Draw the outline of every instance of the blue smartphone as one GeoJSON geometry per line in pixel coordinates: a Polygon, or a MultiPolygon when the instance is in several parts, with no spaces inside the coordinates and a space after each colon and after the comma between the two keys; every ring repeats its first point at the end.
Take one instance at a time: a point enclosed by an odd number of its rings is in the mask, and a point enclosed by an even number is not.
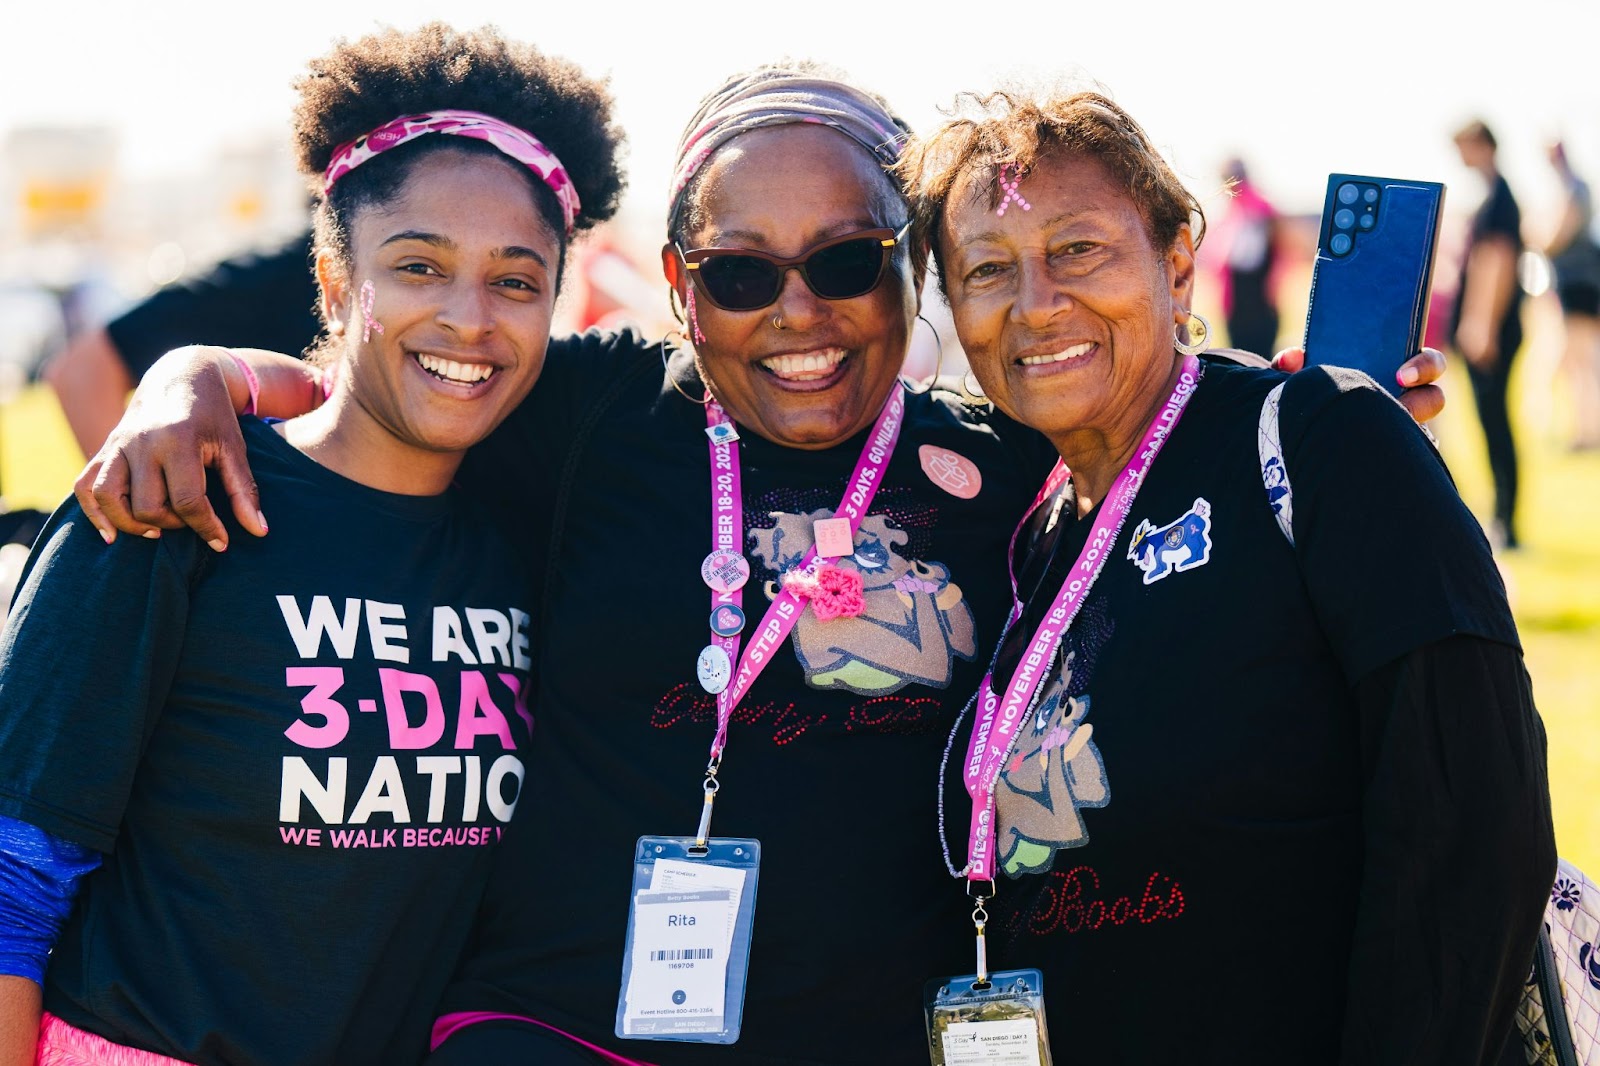
{"type": "Polygon", "coordinates": [[[1420,350],[1425,326],[1445,188],[1439,183],[1332,173],[1328,179],[1304,338],[1307,365],[1330,365],[1360,369],[1395,396],[1402,390],[1394,377],[1400,365],[1420,350]]]}

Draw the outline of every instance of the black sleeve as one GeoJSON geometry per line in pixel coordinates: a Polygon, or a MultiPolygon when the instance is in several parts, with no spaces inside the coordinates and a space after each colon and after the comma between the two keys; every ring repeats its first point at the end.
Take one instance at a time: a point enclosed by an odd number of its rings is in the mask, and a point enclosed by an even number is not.
{"type": "Polygon", "coordinates": [[[163,288],[106,326],[110,338],[133,377],[139,379],[162,354],[176,347],[197,343],[256,348],[298,355],[315,340],[320,330],[317,308],[318,295],[310,263],[311,239],[309,234],[278,251],[226,260],[198,279],[163,288]]]}
{"type": "Polygon", "coordinates": [[[1497,175],[1483,209],[1477,237],[1500,236],[1509,238],[1515,246],[1521,248],[1520,209],[1505,179],[1497,175]]]}
{"type": "Polygon", "coordinates": [[[470,449],[455,477],[458,485],[485,508],[514,544],[522,544],[548,517],[569,455],[582,426],[609,394],[610,389],[642,360],[652,359],[653,347],[631,330],[615,333],[593,331],[551,339],[539,377],[531,392],[488,437],[470,449]]]}
{"type": "Polygon", "coordinates": [[[1441,460],[1406,410],[1359,372],[1313,366],[1290,377],[1280,410],[1285,457],[1292,491],[1293,528],[1300,568],[1318,617],[1350,684],[1415,648],[1455,634],[1471,634],[1517,646],[1519,642],[1502,581],[1482,529],[1462,502],[1441,460]]]}
{"type": "Polygon", "coordinates": [[[1364,780],[1364,869],[1340,1059],[1346,1066],[1489,1066],[1499,1061],[1531,963],[1532,952],[1557,866],[1546,774],[1545,737],[1519,650],[1506,644],[1460,635],[1424,646],[1369,673],[1357,685],[1364,780]]]}
{"type": "Polygon", "coordinates": [[[164,704],[184,640],[189,601],[190,568],[198,564],[194,536],[173,532],[154,540],[122,535],[108,547],[72,499],[56,512],[35,545],[0,641],[0,814],[27,821],[59,837],[105,852],[112,850],[140,758],[164,704]]]}

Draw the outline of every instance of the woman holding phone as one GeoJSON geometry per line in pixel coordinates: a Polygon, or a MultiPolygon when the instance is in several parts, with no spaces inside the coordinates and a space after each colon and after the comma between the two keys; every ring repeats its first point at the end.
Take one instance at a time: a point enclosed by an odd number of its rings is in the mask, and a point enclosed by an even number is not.
{"type": "Polygon", "coordinates": [[[1200,351],[1190,312],[1202,212],[1130,115],[1098,93],[1035,97],[1002,93],[977,98],[912,150],[905,164],[962,343],[983,390],[999,409],[1052,441],[1069,476],[1032,524],[1039,538],[1018,568],[1019,606],[969,719],[953,733],[943,818],[951,871],[986,901],[995,968],[1041,967],[1058,1062],[1494,1064],[1524,984],[1555,865],[1542,727],[1491,548],[1423,434],[1364,374],[1318,367],[1287,376],[1249,371],[1200,351]]]}

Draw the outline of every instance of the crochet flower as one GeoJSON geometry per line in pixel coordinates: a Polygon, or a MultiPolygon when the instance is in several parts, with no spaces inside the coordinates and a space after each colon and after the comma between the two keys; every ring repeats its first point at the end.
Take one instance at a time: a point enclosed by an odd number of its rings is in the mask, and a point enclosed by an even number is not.
{"type": "Polygon", "coordinates": [[[864,610],[864,581],[857,571],[840,567],[827,563],[820,563],[811,571],[793,570],[783,576],[783,585],[797,596],[809,599],[811,609],[817,620],[825,622],[840,617],[856,617],[864,610]]]}

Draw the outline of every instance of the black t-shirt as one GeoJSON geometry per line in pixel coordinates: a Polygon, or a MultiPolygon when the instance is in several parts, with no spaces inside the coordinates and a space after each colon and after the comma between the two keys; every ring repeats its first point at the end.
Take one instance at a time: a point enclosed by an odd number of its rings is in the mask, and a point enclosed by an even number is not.
{"type": "Polygon", "coordinates": [[[228,552],[215,555],[187,530],[105,544],[71,500],[42,533],[0,649],[0,812],[108,854],[86,882],[51,960],[45,983],[45,1009],[111,1040],[206,1066],[387,1065],[420,1059],[435,1004],[471,926],[493,847],[517,802],[527,739],[528,620],[523,569],[457,490],[435,497],[402,497],[356,484],[311,461],[260,421],[246,419],[248,454],[273,531],[261,540],[233,527],[228,552]]]}
{"type": "MultiPolygon", "coordinates": [[[[523,817],[499,854],[481,932],[442,1011],[503,1011],[532,1016],[622,1053],[661,1063],[879,1063],[915,1060],[923,1045],[920,988],[928,978],[967,966],[970,946],[962,888],[944,873],[935,844],[933,772],[955,715],[976,686],[1010,598],[1004,559],[1007,538],[1055,457],[1042,439],[940,392],[909,396],[903,433],[849,561],[866,578],[866,613],[820,623],[808,612],[733,715],[712,832],[761,839],[763,860],[742,1035],[733,1047],[616,1040],[612,1035],[629,905],[633,846],[639,835],[693,833],[716,707],[695,679],[696,656],[709,639],[710,595],[699,570],[712,545],[710,468],[703,410],[664,381],[659,349],[627,334],[589,335],[553,345],[539,387],[493,438],[470,454],[463,480],[499,500],[506,519],[550,551],[537,615],[538,726],[523,817]]],[[[745,589],[746,641],[770,601],[766,591],[811,542],[811,519],[837,508],[866,435],[821,453],[780,447],[747,432],[740,443],[747,556],[754,571],[745,589]]],[[[691,396],[702,394],[681,352],[671,368],[691,396]]]]}
{"type": "MultiPolygon", "coordinates": [[[[1509,240],[1514,250],[1520,253],[1522,246],[1520,209],[1505,178],[1497,172],[1490,184],[1488,195],[1475,213],[1470,227],[1468,255],[1477,244],[1493,236],[1509,240]]],[[[1520,314],[1523,292],[1520,282],[1513,278],[1510,300],[1504,316],[1496,327],[1499,350],[1504,357],[1514,353],[1521,343],[1522,333],[1520,314]]],[[[1459,326],[1462,309],[1460,295],[1465,292],[1468,261],[1464,258],[1457,290],[1457,300],[1454,310],[1452,332],[1459,326]]]]}
{"type": "MultiPolygon", "coordinates": [[[[1426,440],[1399,406],[1359,374],[1316,367],[1290,382],[1282,429],[1292,491],[1293,547],[1276,522],[1261,475],[1256,428],[1263,398],[1282,376],[1208,362],[1195,397],[1155,463],[1058,657],[997,788],[999,884],[991,909],[992,965],[1042,968],[1056,1063],[1332,1063],[1339,1055],[1359,899],[1372,882],[1366,834],[1399,799],[1374,788],[1373,745],[1423,778],[1438,748],[1395,751],[1380,742],[1389,708],[1357,710],[1355,688],[1379,668],[1425,645],[1466,633],[1515,648],[1518,638],[1488,546],[1426,440]]],[[[1070,485],[1059,509],[1041,509],[1039,540],[1019,579],[1030,600],[996,662],[1000,692],[1087,540],[1092,521],[1076,519],[1070,485]]],[[[964,851],[968,806],[958,784],[948,792],[955,845],[964,851]]],[[[1543,892],[1533,871],[1532,915],[1543,892]]],[[[1462,710],[1453,727],[1478,724],[1462,710]]]]}
{"type": "Polygon", "coordinates": [[[316,339],[322,327],[317,312],[318,292],[311,266],[312,244],[310,233],[277,251],[242,256],[222,262],[198,278],[161,289],[109,323],[105,328],[135,381],[165,352],[188,344],[211,344],[300,354],[316,339]]]}

